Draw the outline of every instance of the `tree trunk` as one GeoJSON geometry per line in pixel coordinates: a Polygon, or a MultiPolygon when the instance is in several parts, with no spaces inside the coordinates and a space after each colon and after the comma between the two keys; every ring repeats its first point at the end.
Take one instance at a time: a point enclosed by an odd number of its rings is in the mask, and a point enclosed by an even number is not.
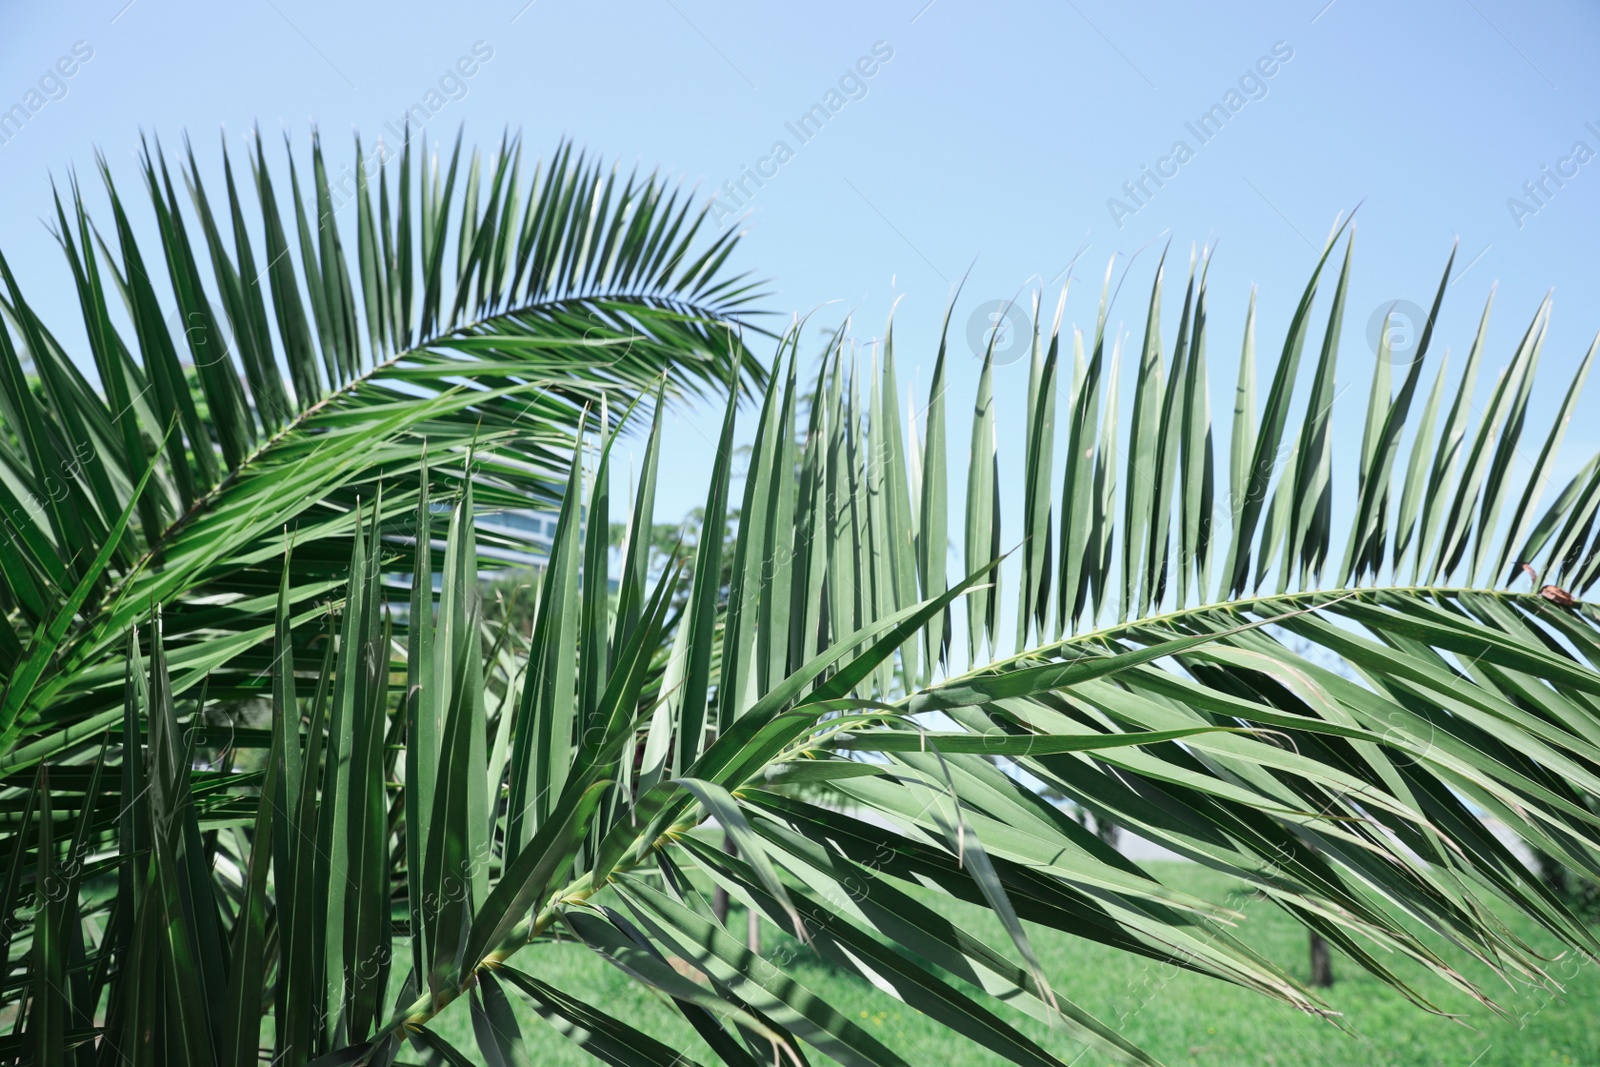
{"type": "MultiPolygon", "coordinates": [[[[713,909],[716,921],[721,926],[726,927],[729,910],[729,896],[726,890],[719,885],[714,889],[713,898],[713,909]]],[[[736,847],[733,842],[731,836],[725,833],[723,844],[723,851],[730,856],[736,855],[736,847]]]]}
{"type": "Polygon", "coordinates": [[[1314,932],[1310,934],[1309,952],[1310,960],[1310,986],[1314,988],[1331,988],[1334,984],[1334,979],[1330,949],[1323,937],[1314,932]]]}
{"type": "Polygon", "coordinates": [[[1331,988],[1334,984],[1334,979],[1330,949],[1324,938],[1313,930],[1309,936],[1310,988],[1331,988]]]}
{"type": "MultiPolygon", "coordinates": [[[[719,885],[714,889],[713,900],[713,910],[718,923],[726,928],[730,907],[730,898],[726,890],[719,885]]],[[[755,910],[749,910],[747,914],[747,945],[751,951],[759,952],[760,939],[759,930],[759,916],[755,910]]],[[[737,856],[737,849],[730,836],[725,834],[722,851],[731,856],[737,856]]]]}
{"type": "Polygon", "coordinates": [[[719,886],[713,890],[713,910],[716,922],[722,926],[726,926],[729,910],[729,896],[725,889],[719,886]]]}

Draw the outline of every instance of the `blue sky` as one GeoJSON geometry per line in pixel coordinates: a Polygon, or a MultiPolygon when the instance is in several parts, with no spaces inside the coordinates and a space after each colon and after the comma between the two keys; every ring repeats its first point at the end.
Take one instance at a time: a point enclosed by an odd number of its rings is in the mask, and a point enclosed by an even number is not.
{"type": "MultiPolygon", "coordinates": [[[[314,119],[334,150],[351,129],[373,138],[475,46],[491,53],[429,125],[487,145],[509,126],[542,151],[566,136],[622,162],[661,167],[710,193],[759,165],[771,174],[775,141],[793,151],[741,207],[742,265],[772,279],[770,306],[785,313],[822,307],[821,322],[853,310],[858,337],[876,337],[895,297],[901,380],[926,386],[940,314],[953,283],[972,268],[956,323],[962,333],[971,308],[1056,279],[1081,249],[1066,318],[1090,328],[1105,263],[1144,248],[1113,315],[1137,335],[1156,253],[1169,236],[1181,261],[1192,242],[1221,242],[1211,274],[1212,410],[1226,413],[1249,287],[1259,285],[1261,351],[1274,353],[1320,243],[1337,215],[1361,203],[1335,419],[1341,433],[1358,434],[1373,358],[1368,321],[1395,300],[1427,303],[1455,237],[1462,246],[1438,338],[1460,362],[1491,284],[1500,283],[1481,398],[1548,288],[1556,303],[1535,400],[1535,415],[1549,415],[1599,324],[1600,159],[1576,161],[1576,141],[1600,153],[1600,71],[1593,62],[1600,10],[1578,2],[1526,7],[1503,0],[1453,0],[1403,5],[1354,0],[1207,5],[1074,0],[1058,5],[926,0],[873,4],[739,5],[686,0],[343,4],[256,0],[223,5],[160,0],[100,0],[12,9],[0,45],[0,103],[21,102],[75,45],[93,52],[0,147],[0,247],[57,324],[76,323],[65,269],[40,220],[49,212],[49,174],[90,173],[97,146],[130,183],[139,130],[160,132],[172,148],[186,129],[213,161],[218,128],[239,139],[254,121],[302,137],[314,119]],[[803,145],[788,126],[837,88],[847,102],[803,145]],[[1239,107],[1203,141],[1191,128],[1217,103],[1239,107]],[[1148,168],[1171,175],[1136,203],[1123,189],[1148,168]],[[1549,169],[1569,174],[1534,202],[1523,190],[1549,169]]],[[[662,519],[677,519],[701,499],[717,414],[701,408],[674,415],[660,504],[662,519]]],[[[1020,470],[1024,363],[998,370],[1002,462],[1020,470]]],[[[1600,445],[1587,405],[1564,446],[1564,474],[1600,445]]],[[[959,342],[951,367],[953,397],[972,396],[979,364],[959,342]]],[[[951,442],[964,445],[968,405],[952,403],[951,442]]]]}

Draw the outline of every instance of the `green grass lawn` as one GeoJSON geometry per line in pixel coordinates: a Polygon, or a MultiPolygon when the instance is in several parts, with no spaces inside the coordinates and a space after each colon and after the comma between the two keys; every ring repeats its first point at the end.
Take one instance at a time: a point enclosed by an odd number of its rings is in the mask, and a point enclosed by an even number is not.
{"type": "MultiPolygon", "coordinates": [[[[1426,1014],[1336,955],[1336,985],[1324,998],[1343,1015],[1345,1030],[1234,986],[1171,969],[1055,932],[1036,932],[1035,946],[1054,987],[1170,1065],[1264,1064],[1279,1067],[1338,1067],[1369,1064],[1420,1067],[1503,1067],[1551,1064],[1600,1064],[1600,966],[1556,963],[1553,972],[1567,975],[1565,997],[1497,984],[1489,991],[1510,1017],[1496,1017],[1490,1010],[1402,963],[1396,964],[1436,1004],[1463,1017],[1458,1021],[1426,1014]]],[[[827,963],[766,926],[764,948],[786,945],[814,962],[800,969],[802,980],[835,1005],[847,1005],[911,1064],[963,1065],[999,1064],[1002,1060],[942,1030],[921,1014],[827,963]]],[[[576,992],[706,1064],[718,1062],[671,1006],[575,944],[552,944],[523,951],[513,962],[553,984],[576,992]]],[[[1308,971],[1306,931],[1268,902],[1238,894],[1235,881],[1190,864],[1147,863],[1158,877],[1215,901],[1225,901],[1245,913],[1239,936],[1304,981],[1308,971]]],[[[523,1034],[536,1064],[595,1063],[517,1001],[523,1034]]],[[[1030,1019],[1014,1015],[1023,1031],[1068,1062],[1087,1065],[1110,1062],[1030,1019]]],[[[438,1018],[436,1030],[477,1059],[464,1000],[438,1018]]],[[[1453,955],[1446,956],[1486,989],[1493,980],[1488,972],[1453,955]]],[[[1512,927],[1536,945],[1549,945],[1529,924],[1512,922],[1512,927]]],[[[964,911],[967,906],[945,903],[947,912],[964,911]]],[[[729,926],[742,931],[743,917],[729,926]]],[[[972,923],[986,920],[974,911],[972,923]]]]}

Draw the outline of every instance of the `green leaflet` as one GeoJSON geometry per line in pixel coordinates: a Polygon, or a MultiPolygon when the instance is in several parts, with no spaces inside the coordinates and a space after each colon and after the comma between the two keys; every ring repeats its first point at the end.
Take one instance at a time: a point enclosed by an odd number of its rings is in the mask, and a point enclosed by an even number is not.
{"type": "Polygon", "coordinates": [[[607,1063],[657,1063],[679,1052],[608,1011],[592,990],[543,981],[544,952],[586,952],[667,998],[719,1060],[748,1067],[778,1054],[897,1065],[915,1056],[808,988],[788,953],[762,953],[709,918],[697,895],[713,887],[998,1057],[1036,1065],[1066,1054],[1019,1031],[1002,1003],[1126,1061],[1149,1058],[1058,994],[1032,947],[1040,925],[1316,1011],[1317,1001],[1255,950],[1227,910],[1153,876],[1087,828],[1089,815],[1245,881],[1399,995],[1429,1009],[1439,984],[1480,996],[1461,957],[1537,982],[1546,961],[1500,922],[1512,910],[1576,953],[1600,944],[1483,820],[1589,877],[1600,875],[1600,645],[1587,592],[1600,574],[1595,463],[1540,505],[1589,363],[1581,365],[1547,429],[1532,389],[1550,312],[1539,309],[1479,420],[1468,409],[1489,342],[1482,332],[1445,413],[1443,375],[1420,406],[1421,363],[1372,373],[1359,447],[1340,448],[1329,418],[1352,262],[1347,247],[1317,360],[1301,359],[1331,241],[1291,322],[1258,408],[1252,300],[1228,442],[1214,440],[1206,371],[1209,248],[1194,255],[1172,339],[1159,333],[1180,303],[1156,275],[1125,405],[1109,272],[1088,346],[1074,329],[1069,380],[1060,348],[1067,303],[1037,329],[1021,419],[991,352],[969,381],[937,351],[926,410],[899,408],[908,354],[892,323],[866,353],[844,322],[813,352],[797,318],[760,370],[737,332],[756,289],[724,268],[735,242],[691,196],[568,147],[536,164],[508,134],[492,152],[419,143],[343,190],[320,142],[276,185],[257,138],[250,162],[261,218],[244,208],[225,154],[220,186],[184,153],[181,200],[159,150],[144,158],[153,242],[115,199],[103,236],[75,186],[56,204],[95,384],[31,304],[7,261],[0,367],[0,501],[11,520],[0,554],[10,796],[1,802],[6,955],[31,969],[3,998],[36,1060],[94,1063],[112,1048],[144,1064],[278,1062],[473,1061],[432,1025],[459,998],[486,1063],[537,1058],[510,1005],[522,996],[560,1033],[607,1063]],[[672,459],[664,406],[686,392],[727,402],[690,582],[654,524],[660,462],[672,459]],[[1000,508],[1020,502],[1016,655],[998,659],[1000,508]],[[536,574],[502,566],[541,547],[481,517],[559,502],[560,512],[536,574]],[[950,463],[968,469],[960,582],[948,582],[950,463]],[[950,457],[947,388],[977,384],[968,455],[950,457]],[[17,924],[29,882],[65,871],[66,891],[17,924]],[[636,484],[613,558],[613,491],[625,457],[636,484]],[[969,647],[949,649],[949,612],[967,596],[969,647]],[[1536,556],[1537,585],[1503,588],[1508,565],[1536,556]],[[1513,459],[1533,433],[1545,443],[1524,486],[1513,459]],[[952,898],[948,915],[902,890],[914,882],[952,898]],[[1215,450],[1227,449],[1229,503],[1216,500],[1215,450]],[[1353,508],[1343,543],[1331,524],[1333,498],[1353,508]],[[1406,434],[1415,439],[1396,500],[1394,468],[1406,434]],[[271,719],[234,725],[235,710],[271,707],[271,719]],[[741,426],[737,395],[763,396],[741,426]]]}

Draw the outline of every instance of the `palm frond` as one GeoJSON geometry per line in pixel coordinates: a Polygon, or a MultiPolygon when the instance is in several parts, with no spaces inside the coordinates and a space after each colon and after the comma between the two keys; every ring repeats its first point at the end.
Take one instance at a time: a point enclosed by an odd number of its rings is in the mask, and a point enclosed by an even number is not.
{"type": "Polygon", "coordinates": [[[739,337],[758,296],[749,280],[724,269],[738,233],[707,234],[704,208],[657,175],[623,174],[565,143],[524,179],[520,138],[504,139],[487,161],[475,150],[464,164],[460,137],[444,154],[421,138],[366,156],[356,142],[356,189],[330,184],[319,139],[313,136],[307,182],[288,156],[289,207],[284,205],[258,133],[249,153],[257,206],[245,207],[225,143],[221,156],[226,203],[209,195],[191,148],[178,166],[189,204],[182,204],[161,145],[146,145],[141,171],[156,226],[154,244],[138,235],[109,167],[100,163],[112,224],[103,237],[75,180],[66,203],[57,198],[56,232],[75,283],[98,391],[35,312],[1,256],[9,330],[0,329],[0,498],[8,523],[0,563],[0,662],[8,677],[0,719],[9,768],[25,767],[116,717],[120,682],[114,658],[152,602],[165,605],[168,643],[179,691],[211,672],[216,695],[259,696],[265,659],[247,654],[267,637],[287,528],[300,544],[291,600],[305,608],[340,585],[360,506],[385,488],[384,520],[416,510],[419,458],[430,449],[440,493],[460,495],[468,479],[484,505],[514,508],[558,500],[585,406],[655,395],[663,377],[674,394],[715,392],[735,378],[759,384],[765,375],[739,337]],[[52,629],[55,601],[87,579],[91,588],[66,631],[52,629]],[[339,209],[355,209],[355,255],[347,255],[339,209]],[[163,260],[173,301],[163,302],[155,277],[163,260]],[[113,555],[97,570],[89,559],[102,543],[113,555]],[[47,707],[75,714],[40,727],[47,707]],[[118,516],[132,506],[135,518],[113,532],[118,516]],[[478,457],[469,477],[461,457],[478,457]]]}
{"type": "MultiPolygon", "coordinates": [[[[740,349],[727,351],[728,404],[691,576],[678,558],[652,565],[645,539],[659,458],[659,403],[613,601],[607,552],[614,428],[579,408],[561,463],[561,518],[528,633],[492,619],[478,577],[476,512],[497,505],[508,450],[384,447],[382,485],[335,517],[302,511],[291,558],[263,532],[250,564],[277,584],[210,610],[207,644],[168,620],[198,610],[199,585],[156,614],[132,600],[169,569],[218,567],[196,534],[125,588],[116,677],[52,689],[41,713],[69,720],[92,695],[122,685],[114,705],[13,751],[5,793],[4,906],[49,902],[7,942],[6,994],[21,1018],[19,1057],[42,1063],[72,1047],[136,1063],[393,1063],[406,1052],[470,1063],[440,1023],[459,999],[488,1063],[527,1054],[509,999],[520,995],[558,1032],[601,1061],[908,1063],[907,1054],[808,983],[797,958],[828,960],[1014,1064],[1064,1064],[1086,1046],[1128,1063],[1155,1061],[1052,984],[1033,947],[1041,929],[1059,931],[1324,1014],[1326,1005],[1261,953],[1233,913],[1116,851],[1086,823],[1107,821],[1246,884],[1426,1011],[1440,982],[1495,1006],[1464,960],[1518,983],[1551,984],[1548,956],[1500,920],[1514,910],[1568,950],[1597,958],[1600,941],[1503,842],[1500,832],[1600,878],[1600,635],[1584,595],[1597,576],[1595,461],[1540,513],[1536,508],[1589,363],[1586,356],[1525,489],[1511,478],[1549,310],[1541,306],[1476,426],[1470,414],[1484,331],[1442,423],[1443,383],[1423,403],[1403,480],[1396,470],[1433,336],[1432,318],[1398,391],[1380,358],[1359,451],[1333,449],[1329,414],[1351,258],[1347,244],[1316,359],[1303,361],[1337,229],[1302,296],[1258,413],[1252,300],[1230,442],[1215,443],[1207,395],[1207,254],[1193,256],[1171,356],[1160,332],[1165,262],[1156,269],[1126,431],[1118,429],[1121,338],[1107,336],[1109,274],[1091,342],[1074,335],[1061,495],[1051,466],[1063,316],[1036,337],[1026,410],[1017,651],[998,658],[1002,555],[993,378],[985,361],[964,504],[967,574],[950,586],[943,345],[923,426],[900,424],[890,332],[864,391],[841,328],[812,374],[799,367],[799,325],[781,338],[759,411],[732,542],[717,537],[733,507],[740,349]],[[662,996],[698,1036],[681,1050],[616,1014],[596,989],[561,987],[539,968],[547,953],[578,950],[662,996]],[[84,868],[61,897],[49,892],[69,826],[84,868]],[[269,693],[270,716],[217,728],[229,701],[269,693]],[[1336,478],[1354,482],[1350,535],[1336,541],[1331,499],[1336,478]],[[766,937],[738,936],[706,898],[720,889],[766,937]],[[1505,567],[1532,559],[1543,586],[1512,592],[1505,567]],[[260,689],[228,681],[262,642],[260,689]],[[1227,456],[1229,500],[1218,499],[1217,454],[1227,456]],[[799,391],[816,383],[805,428],[799,391]],[[321,587],[303,577],[322,553],[321,587]]],[[[457,392],[396,392],[388,416],[454,404],[457,392]]],[[[222,496],[189,530],[251,522],[243,504],[222,496]]]]}

